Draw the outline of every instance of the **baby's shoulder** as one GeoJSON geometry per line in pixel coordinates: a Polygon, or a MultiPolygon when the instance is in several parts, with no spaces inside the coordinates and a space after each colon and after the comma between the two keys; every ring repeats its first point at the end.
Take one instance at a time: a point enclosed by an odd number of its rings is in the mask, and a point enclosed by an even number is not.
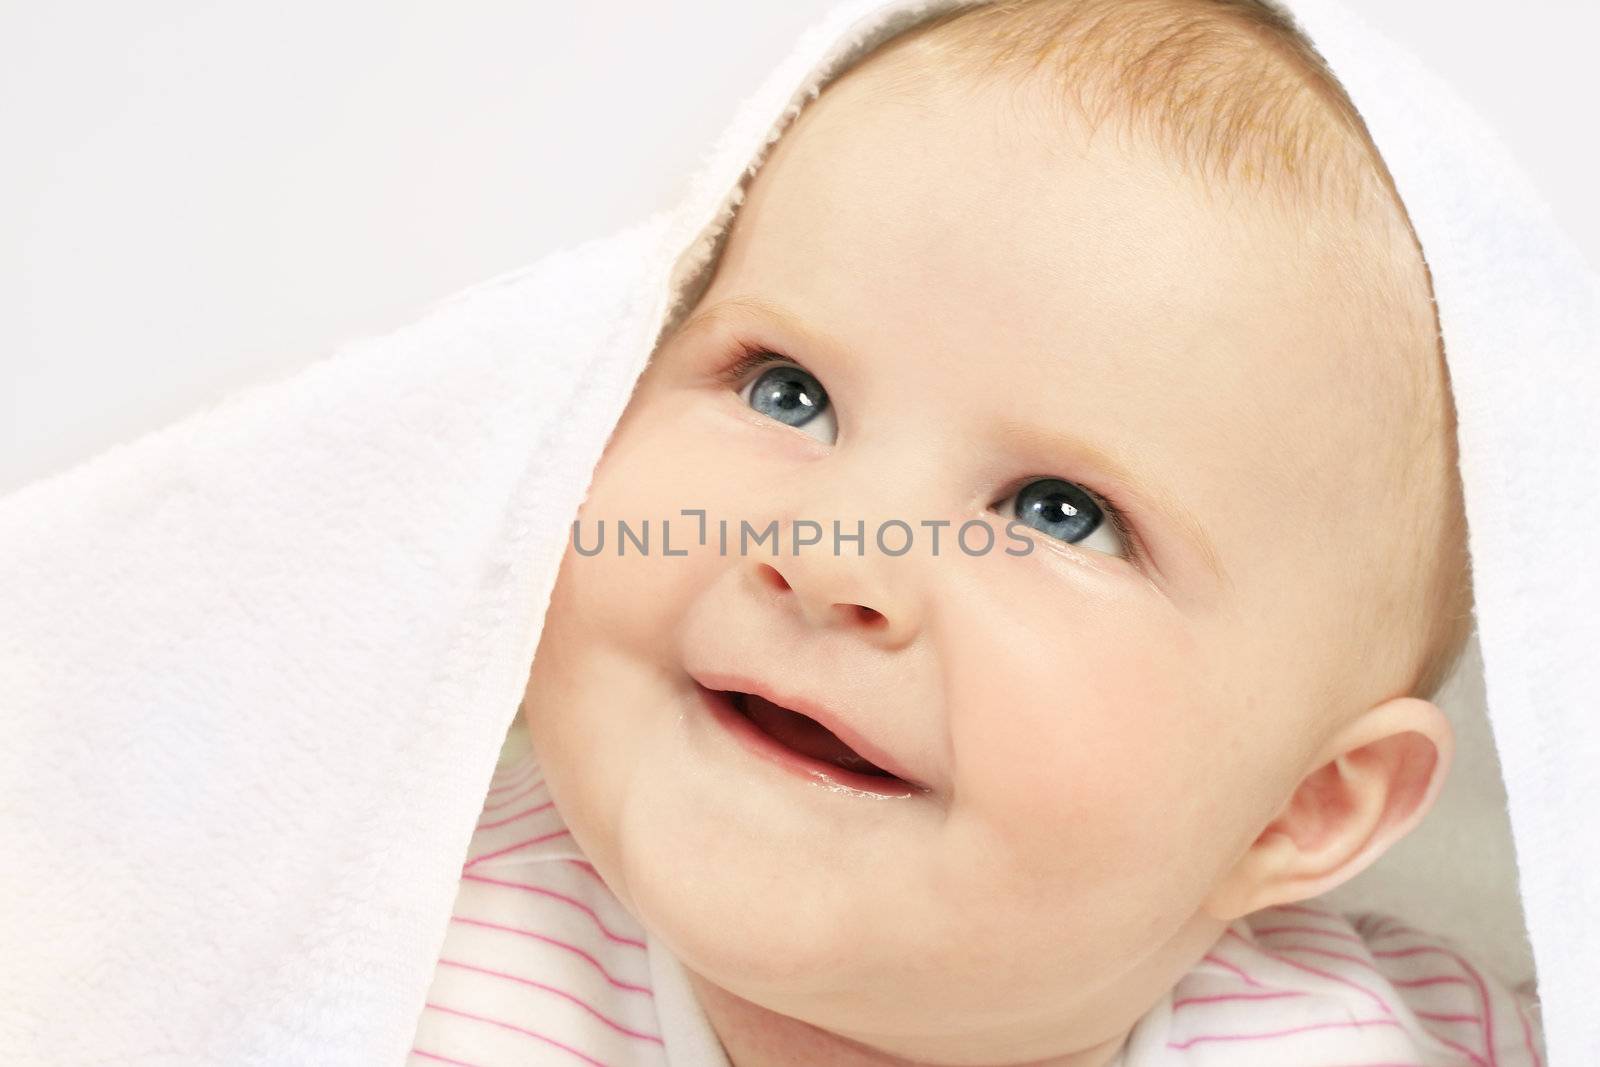
{"type": "Polygon", "coordinates": [[[1342,913],[1319,899],[1267,908],[1235,920],[1137,1032],[1138,1055],[1127,1066],[1245,1064],[1413,1063],[1441,1067],[1543,1067],[1543,1049],[1532,1017],[1511,987],[1448,937],[1427,933],[1382,913],[1342,913]]]}
{"type": "Polygon", "coordinates": [[[1231,964],[1238,980],[1293,996],[1302,1014],[1314,1004],[1324,1004],[1336,1015],[1408,1035],[1421,1053],[1434,1055],[1429,1061],[1506,1067],[1541,1067],[1544,1058],[1532,991],[1514,988],[1454,938],[1405,923],[1380,911],[1340,912],[1318,900],[1263,909],[1234,923],[1212,954],[1221,963],[1231,964]]]}
{"type": "Polygon", "coordinates": [[[549,790],[536,750],[531,745],[525,728],[519,718],[508,733],[482,802],[464,863],[463,876],[485,874],[495,868],[522,867],[554,861],[571,867],[592,869],[571,834],[561,812],[549,790]]]}
{"type": "Polygon", "coordinates": [[[546,788],[542,772],[533,751],[509,739],[490,782],[461,872],[459,887],[416,1034],[410,1063],[465,1062],[544,1062],[536,1057],[558,1047],[590,1062],[658,1066],[666,1060],[654,998],[654,976],[644,930],[611,891],[575,842],[546,788]]]}
{"type": "Polygon", "coordinates": [[[1454,1043],[1493,1064],[1543,1064],[1543,1044],[1538,1022],[1538,1003],[1533,980],[1512,985],[1456,938],[1406,923],[1394,915],[1378,911],[1360,911],[1342,915],[1360,939],[1374,967],[1423,1024],[1442,1039],[1454,1043]]]}

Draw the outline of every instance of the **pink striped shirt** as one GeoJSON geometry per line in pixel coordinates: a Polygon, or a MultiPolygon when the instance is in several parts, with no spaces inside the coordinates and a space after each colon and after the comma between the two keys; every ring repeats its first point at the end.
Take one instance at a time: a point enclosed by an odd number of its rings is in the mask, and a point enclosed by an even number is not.
{"type": "MultiPolygon", "coordinates": [[[[563,1067],[731,1067],[685,979],[681,964],[626,911],[584,858],[542,786],[542,777],[520,722],[512,730],[474,832],[444,944],[407,1063],[413,1067],[503,1067],[551,1064],[563,1067]]],[[[1531,998],[1514,992],[1454,943],[1377,913],[1341,914],[1314,901],[1260,910],[1233,923],[1209,953],[1135,1025],[1112,1067],[1540,1067],[1544,1057],[1531,998]]]]}

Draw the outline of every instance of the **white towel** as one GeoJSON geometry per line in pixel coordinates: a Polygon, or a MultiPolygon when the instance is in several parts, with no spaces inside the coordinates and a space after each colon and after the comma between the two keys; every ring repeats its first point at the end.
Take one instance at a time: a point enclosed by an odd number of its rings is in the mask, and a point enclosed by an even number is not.
{"type": "MultiPolygon", "coordinates": [[[[523,686],[560,556],[596,459],[665,321],[711,260],[744,176],[806,100],[863,51],[944,3],[848,0],[830,11],[740,107],[676,209],[458,294],[407,328],[356,343],[286,380],[266,384],[0,499],[0,1057],[19,1063],[379,1064],[403,1061],[443,936],[465,848],[523,686]]],[[[1599,570],[1589,552],[1600,526],[1600,388],[1595,363],[1600,287],[1502,147],[1447,86],[1332,0],[1300,0],[1290,5],[1365,115],[1408,206],[1432,270],[1456,398],[1486,690],[1503,769],[1552,1067],[1600,1063],[1600,1020],[1585,1001],[1600,979],[1593,926],[1600,886],[1589,816],[1600,804],[1600,721],[1596,714],[1599,570]]]]}

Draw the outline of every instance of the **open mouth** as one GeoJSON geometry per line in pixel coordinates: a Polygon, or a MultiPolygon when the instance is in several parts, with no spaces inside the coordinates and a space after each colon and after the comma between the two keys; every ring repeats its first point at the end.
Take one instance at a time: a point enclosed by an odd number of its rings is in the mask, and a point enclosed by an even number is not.
{"type": "Polygon", "coordinates": [[[730,691],[725,694],[738,712],[779,743],[805,756],[850,772],[902,781],[894,775],[878,767],[859,754],[825,727],[809,717],[753,694],[730,691]]]}
{"type": "Polygon", "coordinates": [[[712,689],[700,684],[701,696],[714,716],[753,753],[814,782],[819,780],[857,793],[896,796],[920,795],[927,790],[876,765],[816,720],[760,696],[739,691],[712,689]]]}

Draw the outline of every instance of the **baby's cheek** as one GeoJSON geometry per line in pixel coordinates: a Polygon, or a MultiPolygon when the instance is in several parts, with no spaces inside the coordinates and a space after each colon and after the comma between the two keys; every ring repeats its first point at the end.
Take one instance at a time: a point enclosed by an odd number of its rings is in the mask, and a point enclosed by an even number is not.
{"type": "Polygon", "coordinates": [[[715,526],[706,529],[695,514],[684,515],[684,509],[716,509],[705,493],[685,489],[681,473],[669,457],[684,458],[651,419],[639,415],[627,431],[612,441],[581,508],[564,558],[562,574],[574,622],[584,627],[596,639],[627,647],[648,658],[663,653],[660,642],[675,631],[673,623],[716,566],[717,540],[715,526]],[[708,543],[699,543],[704,532],[708,543]]]}
{"type": "Polygon", "coordinates": [[[1207,697],[1181,643],[1164,641],[1159,631],[1118,628],[1058,642],[1063,652],[1049,660],[1007,661],[997,648],[985,681],[961,697],[990,712],[958,738],[959,797],[972,803],[1019,864],[1044,879],[1057,875],[1108,889],[1152,868],[1152,861],[1179,862],[1190,852],[1197,832],[1194,800],[1207,793],[1213,780],[1207,742],[1196,707],[1207,697]]]}

